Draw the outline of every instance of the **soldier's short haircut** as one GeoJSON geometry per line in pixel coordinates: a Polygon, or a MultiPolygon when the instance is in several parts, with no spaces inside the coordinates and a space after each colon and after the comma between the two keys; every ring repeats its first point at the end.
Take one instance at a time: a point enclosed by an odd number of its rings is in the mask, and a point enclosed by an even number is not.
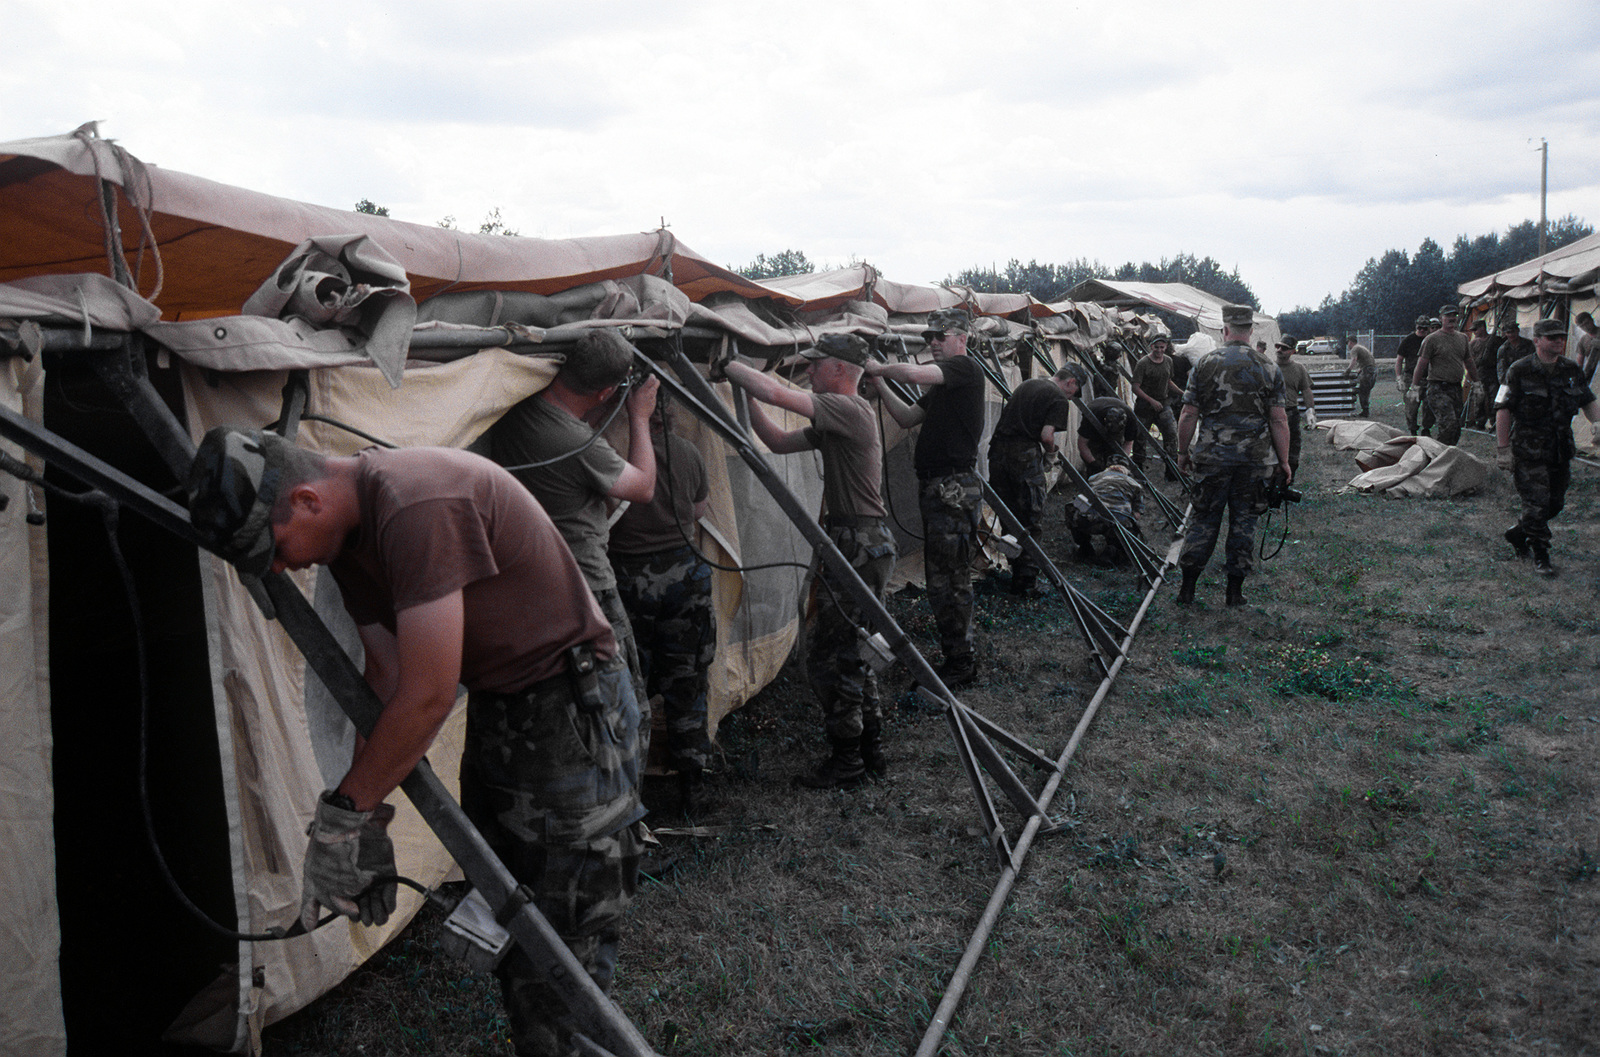
{"type": "Polygon", "coordinates": [[[577,393],[591,395],[621,383],[627,376],[632,362],[632,347],[618,332],[609,328],[598,328],[587,331],[578,340],[557,375],[562,384],[577,393]]]}
{"type": "Polygon", "coordinates": [[[283,440],[275,456],[281,467],[281,474],[274,499],[271,519],[274,524],[283,524],[290,518],[290,492],[299,485],[326,479],[328,475],[327,458],[322,454],[283,440]]]}

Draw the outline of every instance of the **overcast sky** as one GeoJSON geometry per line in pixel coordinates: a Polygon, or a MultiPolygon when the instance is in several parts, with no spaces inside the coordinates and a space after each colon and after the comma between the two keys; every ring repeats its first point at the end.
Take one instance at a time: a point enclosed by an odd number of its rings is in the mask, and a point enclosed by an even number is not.
{"type": "Polygon", "coordinates": [[[0,140],[65,132],[90,119],[144,161],[278,195],[344,208],[369,197],[402,219],[430,224],[449,214],[473,230],[493,206],[522,234],[553,238],[649,230],[665,220],[684,243],[715,261],[736,265],[793,246],[823,265],[865,258],[892,280],[932,283],[972,265],[1088,257],[1113,265],[1189,252],[1239,267],[1270,313],[1321,301],[1384,249],[1493,231],[1538,214],[1539,138],[1551,141],[1549,212],[1600,223],[1600,13],[1596,0],[1168,3],[740,2],[291,2],[0,0],[8,54],[0,69],[0,140]]]}

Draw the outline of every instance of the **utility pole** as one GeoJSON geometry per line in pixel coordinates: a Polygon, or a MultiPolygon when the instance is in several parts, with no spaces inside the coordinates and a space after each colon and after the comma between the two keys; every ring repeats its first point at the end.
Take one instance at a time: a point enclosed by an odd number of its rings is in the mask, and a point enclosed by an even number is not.
{"type": "Polygon", "coordinates": [[[1541,257],[1546,253],[1547,241],[1547,211],[1548,143],[1545,138],[1541,136],[1541,195],[1540,202],[1541,206],[1538,247],[1538,253],[1541,257]]]}

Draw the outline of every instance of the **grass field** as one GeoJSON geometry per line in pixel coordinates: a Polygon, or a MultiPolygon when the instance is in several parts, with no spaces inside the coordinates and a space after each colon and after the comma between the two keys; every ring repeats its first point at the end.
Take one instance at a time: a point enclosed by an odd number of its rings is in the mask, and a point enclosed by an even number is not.
{"type": "MultiPolygon", "coordinates": [[[[1498,538],[1517,508],[1507,476],[1495,470],[1481,495],[1446,501],[1392,500],[1339,492],[1357,468],[1310,434],[1286,544],[1247,584],[1248,607],[1223,608],[1220,569],[1202,578],[1199,605],[1183,610],[1165,587],[1052,806],[1070,831],[1038,842],[945,1041],[945,1054],[1582,1054],[1600,1052],[1596,765],[1600,739],[1597,497],[1600,471],[1580,467],[1555,534],[1556,580],[1543,581],[1498,538]]],[[[674,864],[634,902],[614,997],[663,1055],[907,1054],[915,1048],[997,876],[943,717],[917,709],[899,669],[889,673],[891,778],[851,793],[796,791],[789,780],[822,753],[819,715],[795,664],[724,726],[714,836],[661,838],[674,864]]],[[[429,914],[333,994],[265,1034],[266,1053],[509,1053],[493,980],[465,972],[436,950],[437,916],[429,914]]],[[[1062,603],[1053,598],[1017,603],[988,584],[979,597],[981,679],[962,699],[1055,758],[1098,682],[1062,603]]],[[[1062,566],[1091,599],[1126,621],[1143,595],[1128,572],[1062,566]]],[[[904,591],[890,607],[917,640],[932,645],[924,601],[904,591]]],[[[1045,538],[1052,555],[1070,551],[1056,495],[1045,538]]],[[[1400,425],[1393,386],[1380,383],[1375,416],[1400,425]]],[[[1492,439],[1468,433],[1462,446],[1491,459],[1492,439]]],[[[1148,512],[1146,536],[1168,538],[1148,512]]],[[[1012,835],[1023,821],[1001,806],[1012,835]]]]}

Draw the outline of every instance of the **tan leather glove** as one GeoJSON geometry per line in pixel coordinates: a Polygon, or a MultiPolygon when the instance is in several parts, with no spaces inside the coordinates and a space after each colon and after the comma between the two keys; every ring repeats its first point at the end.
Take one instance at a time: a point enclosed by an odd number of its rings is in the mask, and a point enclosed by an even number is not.
{"type": "Polygon", "coordinates": [[[325,792],[318,800],[317,811],[308,830],[309,841],[304,862],[301,922],[308,931],[316,926],[321,906],[326,906],[365,925],[383,925],[395,908],[397,895],[395,882],[373,886],[374,879],[396,875],[393,845],[385,830],[394,816],[394,808],[386,803],[369,812],[349,810],[329,803],[325,792]]]}

